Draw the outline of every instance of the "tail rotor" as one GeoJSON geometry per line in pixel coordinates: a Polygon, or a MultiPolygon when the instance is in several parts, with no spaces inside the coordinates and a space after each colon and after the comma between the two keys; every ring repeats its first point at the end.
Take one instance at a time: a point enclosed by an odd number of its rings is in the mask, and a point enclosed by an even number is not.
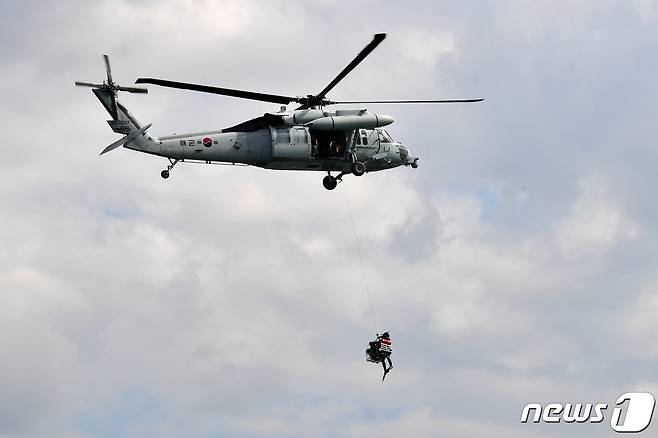
{"type": "Polygon", "coordinates": [[[105,65],[107,77],[107,80],[108,84],[113,84],[113,82],[111,72],[111,68],[109,60],[109,55],[105,54],[104,53],[103,58],[105,65]]]}
{"type": "Polygon", "coordinates": [[[111,115],[116,121],[117,117],[117,109],[116,96],[118,91],[130,92],[131,93],[140,93],[144,94],[149,92],[146,88],[134,87],[124,87],[120,86],[113,81],[110,63],[108,55],[103,55],[107,77],[107,81],[105,81],[101,84],[95,84],[93,83],[76,81],[75,86],[81,86],[104,90],[108,91],[111,97],[111,115]]]}

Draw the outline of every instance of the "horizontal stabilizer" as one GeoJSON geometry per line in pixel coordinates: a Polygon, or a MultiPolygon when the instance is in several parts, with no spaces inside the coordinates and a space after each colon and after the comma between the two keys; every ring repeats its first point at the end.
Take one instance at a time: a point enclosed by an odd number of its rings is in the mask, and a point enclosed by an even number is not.
{"type": "Polygon", "coordinates": [[[106,147],[99,155],[102,155],[115,149],[134,139],[140,135],[143,135],[146,131],[148,129],[153,125],[149,124],[129,135],[125,136],[119,140],[106,147]]]}

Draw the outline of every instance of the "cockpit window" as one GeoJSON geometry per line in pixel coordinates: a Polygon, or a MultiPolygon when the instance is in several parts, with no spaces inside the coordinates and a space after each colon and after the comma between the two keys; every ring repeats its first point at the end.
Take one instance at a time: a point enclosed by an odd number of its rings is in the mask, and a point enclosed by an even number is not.
{"type": "Polygon", "coordinates": [[[391,136],[384,130],[379,130],[380,140],[383,143],[393,143],[393,140],[391,136]]]}

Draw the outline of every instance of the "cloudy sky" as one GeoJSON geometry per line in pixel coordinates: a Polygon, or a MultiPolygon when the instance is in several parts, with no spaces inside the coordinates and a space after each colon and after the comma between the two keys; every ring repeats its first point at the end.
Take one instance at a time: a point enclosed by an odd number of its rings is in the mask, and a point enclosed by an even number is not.
{"type": "MultiPolygon", "coordinates": [[[[620,393],[638,390],[658,393],[658,248],[658,206],[654,192],[658,162],[658,2],[652,0],[348,2],[330,1],[8,1],[0,17],[0,127],[4,137],[0,165],[0,437],[365,437],[525,437],[615,436],[608,425],[520,425],[521,407],[530,402],[614,403],[620,393]],[[179,164],[166,182],[159,177],[166,160],[121,149],[99,158],[98,152],[118,138],[106,125],[107,114],[89,90],[74,87],[72,82],[103,80],[102,53],[110,54],[115,80],[126,86],[142,75],[281,94],[303,95],[320,91],[377,32],[388,32],[388,39],[329,95],[333,99],[487,98],[482,104],[443,106],[379,106],[373,110],[396,117],[389,131],[421,158],[421,166],[347,178],[333,193],[322,189],[321,174],[179,164]],[[365,362],[363,350],[374,333],[347,206],[350,197],[380,332],[388,328],[394,338],[394,370],[382,385],[380,368],[365,362]]],[[[279,108],[275,105],[152,87],[148,95],[121,95],[122,102],[157,135],[222,128],[279,108]]],[[[656,434],[655,423],[643,435],[656,434]]]]}

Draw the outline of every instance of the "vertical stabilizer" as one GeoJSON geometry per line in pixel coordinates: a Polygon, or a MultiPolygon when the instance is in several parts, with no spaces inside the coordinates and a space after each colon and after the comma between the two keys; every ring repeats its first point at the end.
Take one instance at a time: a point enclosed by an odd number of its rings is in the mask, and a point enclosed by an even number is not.
{"type": "Polygon", "coordinates": [[[146,152],[155,153],[159,153],[159,139],[151,137],[146,131],[140,132],[144,127],[115,96],[111,90],[103,89],[92,89],[93,92],[113,119],[107,121],[112,130],[117,133],[130,137],[123,146],[127,148],[146,152]],[[116,116],[113,115],[114,104],[116,107],[116,116]]]}
{"type": "Polygon", "coordinates": [[[100,84],[75,81],[76,86],[90,87],[95,95],[110,115],[112,119],[107,121],[114,132],[124,135],[125,137],[105,148],[101,154],[108,152],[122,145],[128,148],[146,152],[158,154],[160,149],[160,141],[151,137],[146,131],[150,125],[144,128],[116,98],[118,91],[123,91],[133,93],[147,93],[148,89],[139,87],[124,87],[117,84],[113,81],[109,59],[108,55],[103,55],[106,70],[107,80],[100,84]]]}

